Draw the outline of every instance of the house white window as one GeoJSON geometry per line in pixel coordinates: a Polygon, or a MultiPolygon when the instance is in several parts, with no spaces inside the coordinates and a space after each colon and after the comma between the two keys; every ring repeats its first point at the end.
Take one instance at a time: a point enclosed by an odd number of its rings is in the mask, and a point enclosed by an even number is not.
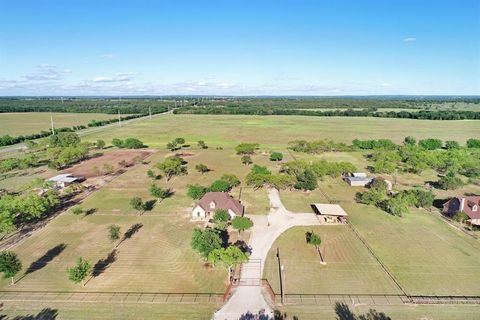
{"type": "Polygon", "coordinates": [[[215,202],[213,201],[211,201],[209,205],[210,207],[210,209],[215,209],[215,202]]]}
{"type": "Polygon", "coordinates": [[[476,205],[475,204],[472,208],[472,211],[476,212],[478,210],[478,206],[476,205]]]}

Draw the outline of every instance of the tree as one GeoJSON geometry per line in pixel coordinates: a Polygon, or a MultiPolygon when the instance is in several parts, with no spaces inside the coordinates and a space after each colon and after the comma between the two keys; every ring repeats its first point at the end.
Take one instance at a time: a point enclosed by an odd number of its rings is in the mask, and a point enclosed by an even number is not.
{"type": "Polygon", "coordinates": [[[412,146],[416,145],[416,140],[415,138],[411,136],[406,136],[408,137],[405,137],[404,141],[404,145],[408,145],[412,146]]]}
{"type": "Polygon", "coordinates": [[[467,144],[468,149],[469,148],[480,148],[480,139],[476,139],[470,138],[472,139],[468,139],[466,144],[467,144]]]}
{"type": "Polygon", "coordinates": [[[130,149],[137,149],[144,148],[145,146],[143,143],[143,142],[136,138],[127,138],[123,143],[123,148],[130,149]]]}
{"type": "Polygon", "coordinates": [[[202,149],[208,149],[208,147],[203,140],[199,140],[197,144],[199,148],[200,147],[202,149]]]}
{"type": "Polygon", "coordinates": [[[14,278],[17,273],[22,269],[22,265],[20,261],[15,253],[11,251],[4,251],[0,253],[0,271],[1,273],[2,271],[4,279],[9,278],[11,279],[11,284],[14,285],[14,278]]]}
{"type": "Polygon", "coordinates": [[[104,148],[106,144],[104,140],[98,139],[95,144],[97,149],[102,149],[104,148]]]}
{"type": "Polygon", "coordinates": [[[217,209],[214,214],[213,218],[213,222],[217,225],[215,226],[222,230],[225,229],[230,219],[230,215],[227,210],[223,209],[217,209]]]}
{"type": "Polygon", "coordinates": [[[230,185],[227,181],[221,180],[217,180],[213,182],[208,189],[211,192],[227,192],[231,190],[231,186],[230,185]]]}
{"type": "Polygon", "coordinates": [[[272,175],[270,178],[269,183],[270,185],[278,190],[290,189],[294,187],[296,182],[296,178],[293,176],[287,174],[279,173],[281,174],[272,175]]]}
{"type": "Polygon", "coordinates": [[[445,148],[448,149],[460,149],[460,144],[456,141],[450,140],[445,142],[445,148]]]}
{"type": "Polygon", "coordinates": [[[440,139],[428,138],[430,139],[425,139],[419,140],[419,145],[423,148],[427,150],[432,150],[441,149],[443,144],[441,140],[440,139]]]}
{"type": "Polygon", "coordinates": [[[253,222],[249,219],[250,218],[237,216],[233,218],[231,222],[233,228],[237,230],[240,236],[240,233],[253,227],[253,222]]]}
{"type": "Polygon", "coordinates": [[[231,188],[239,186],[241,182],[240,181],[237,176],[236,176],[232,174],[223,174],[220,180],[227,182],[230,187],[231,188]]]}
{"type": "Polygon", "coordinates": [[[183,163],[185,163],[183,159],[177,156],[173,156],[166,159],[162,162],[156,164],[156,167],[163,172],[168,182],[173,176],[177,175],[184,174],[187,172],[186,168],[183,163]]]}
{"type": "Polygon", "coordinates": [[[456,211],[452,217],[452,219],[458,222],[463,223],[470,218],[468,216],[464,211],[457,211],[457,213],[456,211]]]}
{"type": "Polygon", "coordinates": [[[150,193],[153,197],[158,198],[162,200],[168,198],[171,194],[170,190],[166,189],[163,189],[159,187],[154,184],[153,183],[150,187],[150,193]]]}
{"type": "Polygon", "coordinates": [[[198,172],[202,173],[202,174],[210,171],[210,169],[204,164],[197,164],[195,167],[195,168],[198,172]]]}
{"type": "Polygon", "coordinates": [[[397,216],[401,216],[406,213],[408,213],[409,202],[410,202],[407,195],[403,193],[400,193],[390,198],[382,203],[383,206],[385,211],[393,215],[397,216]]]}
{"type": "Polygon", "coordinates": [[[80,206],[76,206],[71,209],[72,214],[73,214],[77,217],[77,221],[78,221],[78,217],[82,214],[84,213],[83,207],[82,209],[80,206]]]}
{"type": "Polygon", "coordinates": [[[166,148],[170,150],[170,151],[174,151],[178,149],[177,143],[175,141],[171,141],[173,142],[170,142],[166,144],[166,148]]]}
{"type": "Polygon", "coordinates": [[[323,257],[320,251],[321,239],[320,235],[317,234],[312,231],[313,232],[307,232],[306,235],[306,239],[307,243],[315,247],[320,257],[322,264],[324,263],[323,257]]]}
{"type": "Polygon", "coordinates": [[[414,205],[419,208],[430,208],[433,204],[433,202],[435,198],[435,196],[431,190],[414,189],[410,191],[409,191],[414,197],[414,205]]]}
{"type": "Polygon", "coordinates": [[[134,209],[138,211],[144,210],[143,209],[143,203],[141,198],[139,197],[134,197],[130,199],[130,206],[134,209]]]}
{"type": "Polygon", "coordinates": [[[283,154],[279,152],[272,152],[270,155],[270,161],[281,161],[283,158],[283,154]]]}
{"type": "Polygon", "coordinates": [[[110,241],[114,244],[116,241],[120,239],[120,226],[113,224],[108,226],[108,237],[110,241]]]}
{"type": "Polygon", "coordinates": [[[259,188],[270,182],[272,175],[271,171],[269,171],[266,167],[262,166],[254,165],[249,173],[246,178],[246,184],[251,185],[255,188],[259,188]]]}
{"type": "Polygon", "coordinates": [[[91,262],[88,261],[83,259],[84,258],[79,257],[76,262],[76,263],[77,264],[72,267],[67,268],[67,272],[69,276],[69,279],[75,283],[82,283],[82,286],[85,286],[84,280],[90,275],[92,271],[92,267],[91,262]]]}
{"type": "Polygon", "coordinates": [[[76,133],[72,132],[61,132],[57,134],[55,134],[50,136],[50,140],[49,140],[51,148],[52,147],[69,147],[76,146],[80,143],[81,139],[80,138],[76,133]]]}
{"type": "Polygon", "coordinates": [[[464,185],[463,181],[458,177],[457,177],[453,171],[449,171],[446,175],[443,176],[439,179],[438,184],[439,188],[445,190],[451,190],[456,189],[464,185]]]}
{"type": "Polygon", "coordinates": [[[242,164],[247,165],[249,165],[253,163],[252,158],[251,160],[251,156],[247,155],[245,155],[241,157],[241,160],[242,164]]]}
{"type": "Polygon", "coordinates": [[[219,264],[225,267],[228,273],[229,279],[231,279],[233,267],[237,265],[248,261],[248,256],[236,246],[229,246],[226,248],[220,248],[212,250],[208,255],[208,261],[214,267],[219,264]]]}
{"type": "Polygon", "coordinates": [[[386,182],[382,179],[375,179],[370,186],[370,189],[362,194],[361,194],[360,198],[360,202],[367,205],[372,205],[377,206],[383,202],[387,197],[387,186],[386,182]]]}
{"type": "Polygon", "coordinates": [[[187,195],[191,198],[195,200],[201,199],[205,194],[208,190],[208,189],[200,185],[196,184],[197,185],[188,185],[187,188],[187,195]]]}
{"type": "Polygon", "coordinates": [[[238,145],[235,148],[237,154],[248,155],[255,153],[255,150],[259,148],[259,144],[257,143],[242,143],[238,145]]]}
{"type": "Polygon", "coordinates": [[[312,190],[316,189],[318,185],[317,183],[317,179],[313,172],[309,169],[307,169],[296,176],[297,180],[297,181],[294,186],[296,189],[305,190],[312,190]]]}
{"type": "Polygon", "coordinates": [[[222,240],[220,236],[220,231],[212,228],[207,228],[203,230],[197,228],[193,230],[191,244],[192,248],[200,253],[202,257],[207,258],[210,252],[214,250],[222,247],[222,240]]]}
{"type": "Polygon", "coordinates": [[[111,142],[113,146],[117,147],[118,148],[123,148],[123,142],[124,144],[123,140],[117,138],[113,138],[111,142]]]}
{"type": "Polygon", "coordinates": [[[176,143],[181,146],[185,144],[185,139],[180,137],[181,138],[175,138],[174,142],[175,140],[175,144],[176,143]]]}

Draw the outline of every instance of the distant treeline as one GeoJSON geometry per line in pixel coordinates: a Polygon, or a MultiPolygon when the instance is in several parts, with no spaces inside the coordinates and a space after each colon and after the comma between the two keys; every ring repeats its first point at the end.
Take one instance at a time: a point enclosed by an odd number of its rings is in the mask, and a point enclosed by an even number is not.
{"type": "Polygon", "coordinates": [[[355,110],[351,109],[345,110],[333,110],[323,111],[309,110],[289,109],[258,107],[238,106],[240,107],[187,107],[174,110],[174,114],[227,114],[250,115],[296,115],[311,116],[334,117],[370,117],[393,118],[421,119],[432,120],[463,120],[467,119],[480,120],[480,112],[459,110],[457,111],[444,110],[438,111],[423,110],[417,111],[379,111],[376,109],[371,109],[355,110]]]}
{"type": "MultiPolygon", "coordinates": [[[[16,144],[28,140],[32,140],[46,137],[52,134],[52,130],[44,130],[40,132],[28,135],[24,135],[18,136],[13,137],[9,135],[0,136],[0,147],[16,144]]],[[[85,126],[86,125],[78,125],[70,127],[55,128],[55,133],[64,132],[73,132],[91,127],[95,127],[104,126],[108,124],[118,122],[118,118],[111,118],[113,119],[101,120],[93,120],[85,126]]],[[[147,115],[145,114],[138,114],[136,115],[130,115],[121,117],[120,120],[123,121],[137,118],[142,117],[147,115]]]]}
{"type": "Polygon", "coordinates": [[[122,114],[149,114],[149,107],[153,113],[161,113],[167,111],[167,107],[175,107],[175,101],[171,100],[143,99],[130,99],[126,100],[112,99],[60,99],[31,99],[9,98],[0,98],[0,113],[15,112],[58,112],[81,113],[94,113],[115,114],[119,112],[122,114]]]}

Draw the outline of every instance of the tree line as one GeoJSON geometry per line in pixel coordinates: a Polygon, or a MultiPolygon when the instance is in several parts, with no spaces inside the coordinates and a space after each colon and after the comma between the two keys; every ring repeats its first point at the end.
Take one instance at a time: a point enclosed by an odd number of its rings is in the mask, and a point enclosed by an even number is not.
{"type": "Polygon", "coordinates": [[[332,117],[368,117],[391,118],[419,119],[424,120],[480,120],[480,112],[467,110],[443,110],[435,111],[431,110],[409,111],[404,110],[398,111],[380,111],[375,108],[371,108],[358,110],[351,109],[345,110],[329,110],[323,111],[299,109],[290,109],[275,107],[261,107],[257,106],[253,107],[247,106],[228,107],[222,106],[206,106],[204,107],[187,107],[174,110],[174,114],[208,114],[249,115],[294,115],[309,116],[332,117]]]}

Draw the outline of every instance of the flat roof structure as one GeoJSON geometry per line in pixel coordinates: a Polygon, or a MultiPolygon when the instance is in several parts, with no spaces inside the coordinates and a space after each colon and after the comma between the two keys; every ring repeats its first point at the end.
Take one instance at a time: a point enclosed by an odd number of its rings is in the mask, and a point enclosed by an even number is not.
{"type": "Polygon", "coordinates": [[[311,206],[315,212],[315,213],[320,215],[337,216],[341,216],[345,217],[349,215],[343,210],[343,209],[340,205],[334,204],[328,204],[312,203],[311,206]]]}

